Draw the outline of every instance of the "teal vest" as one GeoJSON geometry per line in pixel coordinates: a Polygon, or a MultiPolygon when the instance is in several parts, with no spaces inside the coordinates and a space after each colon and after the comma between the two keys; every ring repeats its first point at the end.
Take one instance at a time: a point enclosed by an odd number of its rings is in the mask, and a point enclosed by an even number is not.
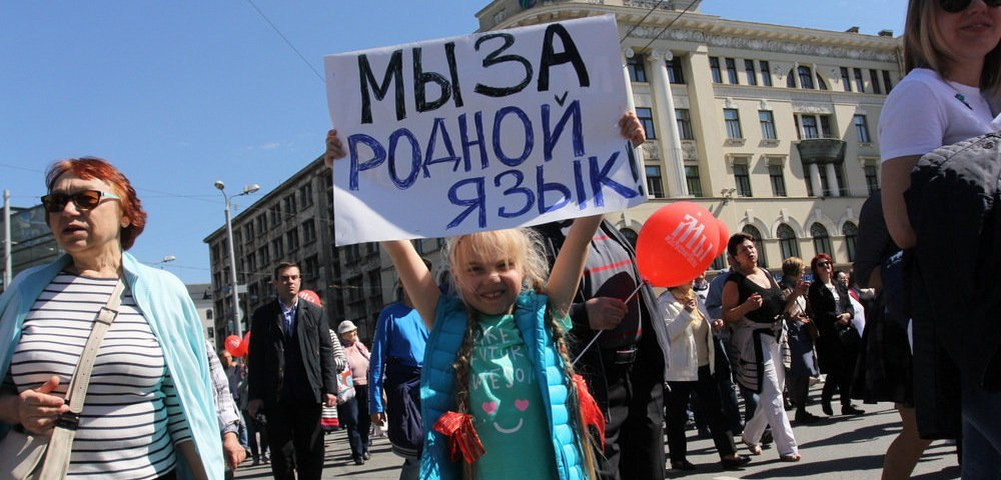
{"type": "MultiPolygon", "coordinates": [[[[468,320],[466,308],[457,297],[443,295],[438,302],[436,320],[428,339],[421,376],[421,411],[425,439],[422,452],[420,478],[449,480],[462,478],[460,462],[453,462],[450,457],[448,439],[433,429],[435,424],[444,412],[456,410],[453,363],[461,346],[468,320]]],[[[547,387],[540,391],[543,402],[549,406],[546,412],[554,450],[559,480],[581,480],[586,478],[579,438],[571,424],[566,404],[568,392],[563,373],[561,356],[554,349],[553,340],[545,325],[545,314],[548,297],[525,291],[517,299],[514,312],[514,319],[523,337],[538,385],[547,387]]]]}

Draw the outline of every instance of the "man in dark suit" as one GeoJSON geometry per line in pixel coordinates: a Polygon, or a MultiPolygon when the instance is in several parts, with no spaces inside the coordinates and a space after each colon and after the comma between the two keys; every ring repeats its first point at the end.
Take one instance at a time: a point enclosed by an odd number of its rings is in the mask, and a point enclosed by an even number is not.
{"type": "Polygon", "coordinates": [[[321,307],[298,298],[301,283],[300,270],[297,264],[283,261],[276,269],[273,283],[277,292],[277,300],[256,310],[253,314],[249,354],[249,396],[248,411],[255,417],[262,408],[268,422],[269,444],[272,454],[272,471],[275,479],[283,480],[296,478],[295,471],[300,479],[321,479],[324,456],[324,445],[320,422],[322,404],[336,406],[336,372],[327,316],[321,307]]]}

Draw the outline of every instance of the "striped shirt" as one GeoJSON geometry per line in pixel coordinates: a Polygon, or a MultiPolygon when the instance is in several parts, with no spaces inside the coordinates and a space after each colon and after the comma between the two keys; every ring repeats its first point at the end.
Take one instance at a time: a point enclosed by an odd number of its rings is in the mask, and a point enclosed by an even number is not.
{"type": "MultiPolygon", "coordinates": [[[[192,440],[159,344],[143,314],[137,308],[130,291],[125,289],[118,316],[106,334],[99,349],[72,451],[69,476],[78,479],[153,479],[175,469],[175,444],[192,440]]],[[[98,310],[106,303],[118,280],[89,278],[62,272],[45,288],[24,320],[22,335],[13,355],[8,378],[20,392],[41,385],[53,374],[63,379],[54,394],[65,396],[68,384],[91,331],[98,310]]]]}

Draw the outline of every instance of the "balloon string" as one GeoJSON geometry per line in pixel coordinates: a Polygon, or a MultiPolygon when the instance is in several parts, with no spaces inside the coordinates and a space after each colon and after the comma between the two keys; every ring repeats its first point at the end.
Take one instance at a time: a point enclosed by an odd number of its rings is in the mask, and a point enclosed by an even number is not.
{"type": "MultiPolygon", "coordinates": [[[[590,341],[578,355],[572,360],[572,365],[576,365],[578,361],[591,347],[605,330],[599,330],[590,341]]],[[[623,302],[628,304],[639,292],[647,283],[644,279],[636,288],[623,302]]]]}

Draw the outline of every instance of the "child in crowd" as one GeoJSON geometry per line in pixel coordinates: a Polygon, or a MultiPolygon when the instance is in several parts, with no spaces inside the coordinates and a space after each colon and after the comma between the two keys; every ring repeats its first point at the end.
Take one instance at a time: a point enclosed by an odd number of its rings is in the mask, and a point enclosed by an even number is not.
{"type": "MultiPolygon", "coordinates": [[[[575,375],[563,334],[571,328],[568,312],[582,274],[589,244],[603,217],[599,215],[576,219],[550,273],[539,238],[529,229],[511,229],[462,235],[448,239],[447,253],[454,293],[444,295],[410,241],[386,241],[381,243],[392,259],[404,287],[430,330],[421,381],[421,395],[425,437],[420,478],[493,478],[546,479],[595,478],[595,462],[587,426],[592,423],[598,432],[604,432],[603,416],[579,376],[575,375]]],[[[622,134],[636,143],[644,141],[643,128],[631,112],[620,119],[622,134]]],[[[328,137],[326,158],[330,161],[344,156],[343,145],[333,130],[328,137]]]]}

